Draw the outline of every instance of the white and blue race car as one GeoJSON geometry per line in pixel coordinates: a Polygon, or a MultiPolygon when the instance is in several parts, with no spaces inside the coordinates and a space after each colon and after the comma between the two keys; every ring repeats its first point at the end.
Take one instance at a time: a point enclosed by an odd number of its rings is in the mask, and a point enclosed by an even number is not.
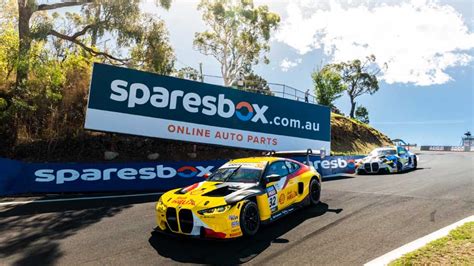
{"type": "Polygon", "coordinates": [[[360,160],[356,164],[356,174],[392,173],[401,172],[406,171],[412,169],[416,169],[418,161],[417,155],[407,150],[401,146],[395,146],[393,147],[386,147],[374,149],[368,156],[360,160]]]}

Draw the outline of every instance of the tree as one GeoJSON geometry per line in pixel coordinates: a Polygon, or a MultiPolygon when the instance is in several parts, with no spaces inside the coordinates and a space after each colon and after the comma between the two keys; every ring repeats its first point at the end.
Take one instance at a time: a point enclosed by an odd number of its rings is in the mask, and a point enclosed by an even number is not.
{"type": "Polygon", "coordinates": [[[175,58],[173,48],[169,45],[168,33],[165,25],[163,21],[156,21],[151,18],[146,18],[144,25],[151,25],[141,34],[144,35],[138,38],[136,46],[131,49],[131,65],[142,69],[148,71],[166,75],[170,74],[174,69],[174,62],[175,58]]]}
{"type": "Polygon", "coordinates": [[[369,119],[369,115],[368,111],[365,107],[361,106],[358,106],[355,112],[355,118],[360,121],[367,124],[370,122],[369,119]]]}
{"type": "Polygon", "coordinates": [[[195,81],[201,80],[201,76],[197,70],[191,67],[185,67],[180,69],[175,72],[175,76],[179,78],[192,80],[195,81]]]}
{"type": "Polygon", "coordinates": [[[339,73],[329,67],[325,67],[320,70],[313,72],[312,76],[313,80],[316,97],[319,104],[325,105],[330,107],[334,107],[333,102],[337,99],[342,96],[342,93],[346,88],[344,84],[342,84],[342,79],[339,73]]]}
{"type": "MultiPolygon", "coordinates": [[[[29,55],[33,40],[45,40],[49,37],[57,38],[75,45],[94,56],[101,57],[112,62],[125,64],[130,60],[105,49],[101,50],[96,47],[97,40],[106,33],[115,37],[117,46],[113,51],[119,51],[123,48],[131,47],[135,44],[145,46],[147,57],[146,64],[148,68],[163,70],[162,66],[157,66],[155,62],[151,62],[150,50],[154,51],[153,55],[162,50],[158,49],[163,43],[150,44],[146,39],[151,37],[155,41],[157,33],[162,33],[162,25],[156,24],[153,20],[145,24],[140,15],[139,0],[119,0],[115,1],[101,0],[88,0],[64,1],[48,4],[40,4],[33,0],[18,0],[18,34],[19,38],[18,63],[16,81],[16,89],[28,79],[29,65],[29,55]],[[58,16],[56,12],[52,19],[47,13],[62,8],[75,6],[81,7],[80,15],[68,12],[66,14],[69,21],[74,27],[74,32],[65,32],[66,29],[58,30],[54,20],[58,16]]],[[[159,5],[165,8],[169,8],[170,0],[159,0],[159,5]]],[[[167,54],[169,55],[169,50],[165,49],[167,54]]],[[[164,68],[169,72],[169,68],[164,68]]]]}
{"type": "MultiPolygon", "coordinates": [[[[346,86],[346,90],[350,100],[351,106],[350,115],[351,119],[355,117],[356,98],[366,93],[373,94],[379,89],[378,81],[376,76],[380,73],[381,69],[375,65],[375,56],[372,55],[367,57],[364,62],[358,59],[340,63],[332,64],[329,66],[339,72],[343,82],[346,86]]],[[[386,69],[386,64],[384,66],[386,69]]]]}
{"type": "Polygon", "coordinates": [[[235,80],[232,84],[233,87],[236,87],[243,90],[261,94],[268,95],[273,95],[273,94],[266,80],[252,71],[252,72],[248,73],[243,76],[241,80],[239,80],[235,80]],[[239,85],[239,81],[242,83],[240,84],[239,85]]]}
{"type": "Polygon", "coordinates": [[[201,0],[198,9],[203,11],[203,19],[210,29],[195,34],[194,45],[201,53],[212,56],[221,64],[221,73],[223,77],[225,86],[229,86],[234,83],[240,73],[250,72],[252,65],[258,64],[263,53],[263,63],[269,63],[268,59],[265,55],[270,49],[269,44],[270,34],[272,30],[276,29],[280,21],[280,16],[269,11],[266,5],[255,7],[252,0],[201,0]]]}

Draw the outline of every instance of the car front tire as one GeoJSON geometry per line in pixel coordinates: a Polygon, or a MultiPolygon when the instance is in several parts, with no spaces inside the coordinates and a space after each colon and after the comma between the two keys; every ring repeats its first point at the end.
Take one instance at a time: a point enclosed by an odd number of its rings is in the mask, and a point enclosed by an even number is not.
{"type": "Polygon", "coordinates": [[[356,173],[359,175],[365,175],[366,173],[366,171],[362,169],[357,169],[356,173]]]}
{"type": "Polygon", "coordinates": [[[397,173],[403,172],[402,171],[403,166],[402,163],[399,161],[397,161],[397,165],[396,163],[397,167],[397,173]]]}
{"type": "Polygon", "coordinates": [[[256,203],[252,201],[246,201],[243,206],[241,210],[240,219],[240,225],[242,232],[244,236],[251,236],[255,235],[258,231],[260,226],[260,218],[258,208],[256,203]]]}
{"type": "Polygon", "coordinates": [[[309,197],[310,205],[314,205],[313,206],[317,205],[320,201],[321,188],[319,183],[316,179],[312,179],[309,186],[309,197]]]}

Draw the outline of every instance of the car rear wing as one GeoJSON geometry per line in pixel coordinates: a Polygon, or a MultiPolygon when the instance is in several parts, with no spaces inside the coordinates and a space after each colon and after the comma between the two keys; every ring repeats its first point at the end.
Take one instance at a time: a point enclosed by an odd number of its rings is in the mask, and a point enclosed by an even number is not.
{"type": "Polygon", "coordinates": [[[324,150],[316,150],[308,149],[306,150],[286,151],[271,151],[267,153],[267,156],[280,157],[293,157],[306,156],[306,164],[311,167],[311,163],[310,156],[319,156],[324,159],[325,155],[326,155],[324,150]]]}

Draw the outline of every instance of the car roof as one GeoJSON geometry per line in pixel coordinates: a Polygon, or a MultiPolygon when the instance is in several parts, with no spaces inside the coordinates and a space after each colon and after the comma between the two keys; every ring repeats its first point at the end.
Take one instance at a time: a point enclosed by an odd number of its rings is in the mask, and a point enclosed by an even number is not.
{"type": "Polygon", "coordinates": [[[266,162],[270,163],[279,160],[284,159],[284,158],[265,156],[261,156],[263,157],[251,157],[235,159],[234,159],[228,162],[231,163],[253,163],[266,162]]]}
{"type": "Polygon", "coordinates": [[[382,147],[374,149],[375,151],[386,150],[396,150],[397,148],[397,146],[392,146],[388,147],[382,147]]]}

